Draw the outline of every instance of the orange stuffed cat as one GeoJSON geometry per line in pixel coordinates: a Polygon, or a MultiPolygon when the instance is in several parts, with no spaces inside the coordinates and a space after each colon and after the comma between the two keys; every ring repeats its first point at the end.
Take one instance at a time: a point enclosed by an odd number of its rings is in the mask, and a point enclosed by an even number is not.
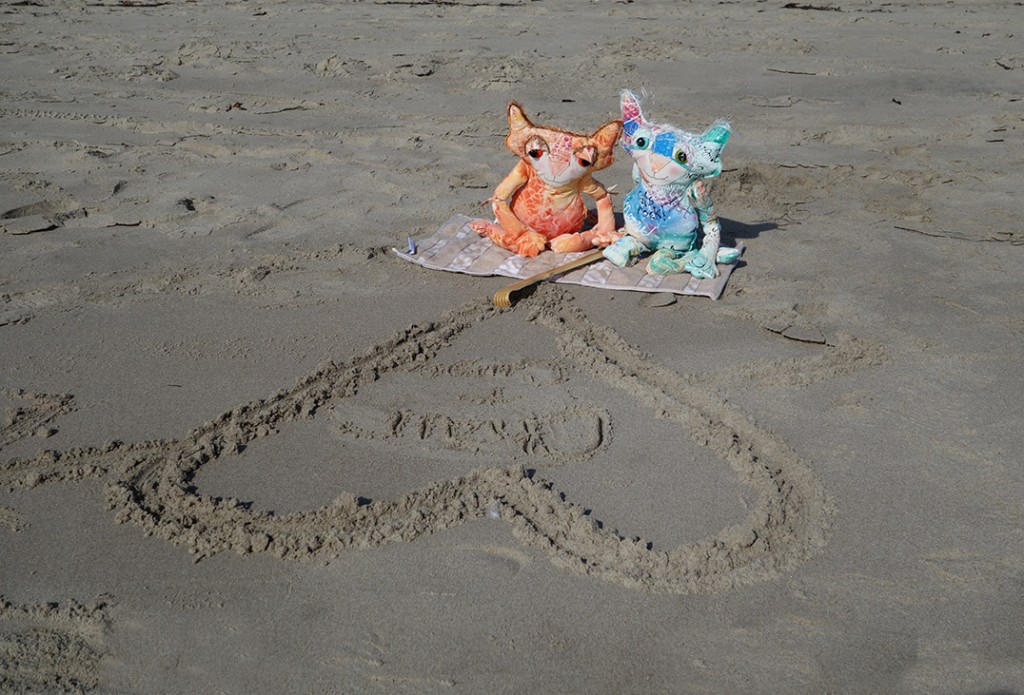
{"type": "Polygon", "coordinates": [[[508,108],[509,133],[505,142],[509,150],[521,160],[498,186],[490,199],[496,222],[476,221],[470,225],[477,232],[490,238],[495,244],[524,256],[534,257],[549,245],[556,252],[580,251],[612,243],[621,235],[616,232],[611,200],[605,188],[591,176],[592,172],[608,167],[613,161],[613,151],[622,130],[622,120],[611,120],[589,136],[533,125],[517,102],[511,102],[508,108]],[[582,198],[584,192],[596,201],[597,225],[583,232],[588,212],[582,198]]]}

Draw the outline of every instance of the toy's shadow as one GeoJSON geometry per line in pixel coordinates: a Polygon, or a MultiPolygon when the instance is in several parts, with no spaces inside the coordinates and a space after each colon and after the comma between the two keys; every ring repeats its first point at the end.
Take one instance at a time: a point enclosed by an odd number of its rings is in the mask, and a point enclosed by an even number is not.
{"type": "MultiPolygon", "coordinates": [[[[780,228],[778,224],[769,221],[753,223],[746,223],[722,217],[719,218],[722,227],[723,237],[734,239],[751,239],[756,238],[762,233],[780,228]]],[[[625,225],[623,214],[620,212],[615,212],[615,219],[616,229],[622,230],[625,225]]],[[[594,217],[596,222],[596,214],[594,217]]]]}
{"type": "Polygon", "coordinates": [[[778,229],[779,225],[773,222],[759,222],[750,224],[722,217],[719,218],[722,228],[722,236],[737,239],[750,239],[757,238],[761,233],[773,230],[778,229]]]}

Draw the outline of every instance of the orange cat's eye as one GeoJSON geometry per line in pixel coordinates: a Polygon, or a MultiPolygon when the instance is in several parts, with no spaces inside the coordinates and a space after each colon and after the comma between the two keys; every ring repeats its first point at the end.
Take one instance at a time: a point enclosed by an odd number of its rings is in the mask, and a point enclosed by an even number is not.
{"type": "Polygon", "coordinates": [[[528,155],[533,159],[539,159],[543,154],[543,150],[539,148],[533,148],[528,151],[528,155]]]}
{"type": "Polygon", "coordinates": [[[584,158],[578,158],[578,162],[580,166],[584,167],[584,168],[592,166],[592,162],[584,158]]]}

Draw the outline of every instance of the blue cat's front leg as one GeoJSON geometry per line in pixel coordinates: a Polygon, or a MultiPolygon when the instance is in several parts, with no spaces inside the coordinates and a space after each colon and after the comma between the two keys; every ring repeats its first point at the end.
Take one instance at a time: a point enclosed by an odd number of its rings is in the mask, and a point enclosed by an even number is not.
{"type": "MultiPolygon", "coordinates": [[[[626,267],[633,264],[638,257],[654,250],[654,235],[656,231],[656,222],[651,219],[651,212],[647,204],[642,185],[637,185],[626,196],[623,207],[624,229],[625,234],[616,241],[605,248],[603,254],[606,259],[620,267],[626,267]]],[[[634,165],[633,174],[635,180],[639,176],[638,169],[634,165]]]]}
{"type": "Polygon", "coordinates": [[[626,267],[633,264],[637,258],[649,252],[651,249],[639,240],[637,236],[630,232],[630,226],[628,218],[626,224],[625,234],[604,249],[603,256],[612,263],[620,267],[626,267]]]}
{"type": "Polygon", "coordinates": [[[702,181],[698,181],[689,188],[688,195],[699,217],[704,236],[700,251],[684,264],[684,270],[697,278],[712,279],[719,275],[716,263],[731,263],[736,261],[740,252],[733,248],[721,248],[720,243],[721,227],[717,217],[709,186],[702,181]]]}
{"type": "Polygon", "coordinates": [[[718,276],[719,272],[716,265],[720,242],[720,226],[717,220],[712,223],[704,226],[704,241],[700,250],[684,264],[684,270],[695,277],[703,279],[712,279],[718,276]]]}

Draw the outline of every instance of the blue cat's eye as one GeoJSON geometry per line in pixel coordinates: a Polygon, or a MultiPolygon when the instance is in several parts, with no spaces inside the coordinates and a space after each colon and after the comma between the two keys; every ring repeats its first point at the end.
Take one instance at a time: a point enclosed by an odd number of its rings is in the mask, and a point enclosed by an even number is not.
{"type": "Polygon", "coordinates": [[[635,149],[644,150],[648,149],[650,146],[652,141],[650,137],[650,133],[644,129],[639,129],[633,138],[632,145],[635,149]]]}
{"type": "Polygon", "coordinates": [[[674,160],[678,163],[683,165],[687,164],[688,159],[685,150],[678,150],[674,156],[674,160]]]}

